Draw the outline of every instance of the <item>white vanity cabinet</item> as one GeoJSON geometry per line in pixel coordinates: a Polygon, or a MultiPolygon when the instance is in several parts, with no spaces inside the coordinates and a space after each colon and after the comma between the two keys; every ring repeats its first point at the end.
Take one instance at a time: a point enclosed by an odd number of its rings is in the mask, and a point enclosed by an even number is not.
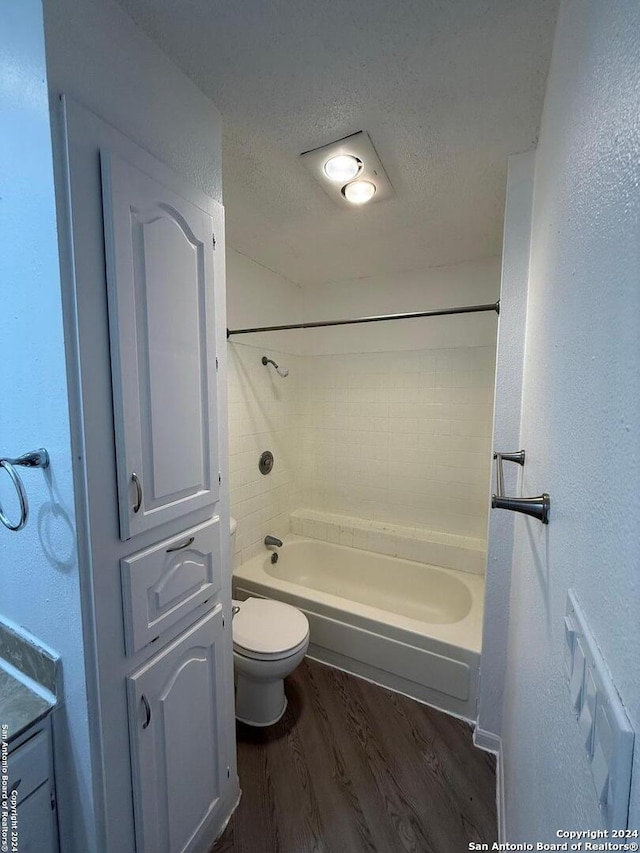
{"type": "Polygon", "coordinates": [[[186,853],[197,849],[198,835],[214,813],[230,773],[227,761],[225,738],[219,722],[224,719],[225,685],[219,677],[222,665],[223,612],[220,605],[127,679],[136,820],[136,850],[157,853],[186,853]]]}
{"type": "Polygon", "coordinates": [[[58,849],[57,836],[57,831],[55,823],[55,814],[52,809],[50,792],[45,784],[17,806],[19,834],[17,850],[21,853],[57,853],[58,849]]]}
{"type": "Polygon", "coordinates": [[[103,201],[120,526],[122,540],[218,502],[219,494],[214,288],[224,284],[220,263],[215,259],[216,239],[222,235],[222,207],[210,200],[214,213],[201,209],[197,194],[185,183],[177,193],[115,153],[102,149],[101,157],[103,201]]]}
{"type": "Polygon", "coordinates": [[[19,742],[11,747],[8,757],[7,771],[8,777],[8,796],[15,789],[17,805],[17,823],[14,827],[11,820],[11,800],[8,801],[8,825],[7,850],[15,849],[23,853],[58,853],[58,837],[55,806],[55,794],[49,721],[45,720],[20,738],[19,742]]]}

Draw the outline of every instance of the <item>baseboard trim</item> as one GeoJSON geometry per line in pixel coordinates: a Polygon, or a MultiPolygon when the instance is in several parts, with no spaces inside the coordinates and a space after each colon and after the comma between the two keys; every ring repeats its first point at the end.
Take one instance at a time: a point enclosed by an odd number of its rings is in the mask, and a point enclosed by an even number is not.
{"type": "Polygon", "coordinates": [[[380,687],[408,698],[441,713],[444,713],[462,721],[473,727],[474,721],[469,717],[444,708],[417,696],[412,692],[408,692],[395,685],[391,685],[382,679],[377,679],[361,673],[357,667],[352,667],[329,660],[324,654],[318,652],[317,647],[310,646],[311,653],[307,653],[306,657],[314,661],[334,669],[344,672],[349,675],[373,685],[380,687]]]}
{"type": "Polygon", "coordinates": [[[477,747],[496,755],[496,800],[498,831],[498,842],[502,844],[506,843],[506,822],[505,803],[504,770],[502,742],[501,738],[493,733],[480,729],[476,727],[473,737],[474,743],[477,747]]]}
{"type": "Polygon", "coordinates": [[[473,739],[475,746],[482,749],[494,753],[497,757],[500,753],[501,749],[501,741],[500,737],[492,733],[476,727],[474,730],[473,739]]]}

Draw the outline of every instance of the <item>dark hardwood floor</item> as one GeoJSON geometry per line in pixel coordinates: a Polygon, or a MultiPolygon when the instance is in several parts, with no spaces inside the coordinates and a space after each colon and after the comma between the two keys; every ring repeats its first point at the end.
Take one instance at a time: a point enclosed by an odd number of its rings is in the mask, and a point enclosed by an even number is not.
{"type": "Polygon", "coordinates": [[[464,853],[470,841],[497,841],[495,798],[495,757],[472,746],[471,728],[463,722],[387,690],[307,659],[286,682],[289,706],[281,722],[267,729],[254,729],[238,723],[238,766],[242,795],[240,806],[211,853],[418,853],[464,853]]]}

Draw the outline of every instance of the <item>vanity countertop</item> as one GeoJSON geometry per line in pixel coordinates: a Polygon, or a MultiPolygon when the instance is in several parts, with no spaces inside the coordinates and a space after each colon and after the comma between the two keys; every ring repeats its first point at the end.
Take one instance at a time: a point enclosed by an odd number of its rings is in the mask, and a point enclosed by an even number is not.
{"type": "Polygon", "coordinates": [[[22,734],[32,725],[45,717],[55,706],[59,658],[47,649],[40,646],[36,641],[29,639],[10,626],[0,622],[0,727],[6,725],[7,729],[0,729],[0,739],[10,743],[22,734]]]}
{"type": "Polygon", "coordinates": [[[32,725],[46,716],[55,705],[55,699],[52,694],[50,700],[46,699],[35,690],[17,677],[6,671],[0,663],[0,726],[8,726],[5,731],[0,730],[0,738],[10,743],[32,725]]]}

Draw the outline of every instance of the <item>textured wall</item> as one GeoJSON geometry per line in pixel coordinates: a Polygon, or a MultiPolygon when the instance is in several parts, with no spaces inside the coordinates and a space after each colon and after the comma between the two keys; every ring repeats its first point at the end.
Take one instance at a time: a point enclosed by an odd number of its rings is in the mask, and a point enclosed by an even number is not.
{"type": "Polygon", "coordinates": [[[244,252],[303,285],[440,265],[499,254],[507,154],[528,149],[536,140],[558,0],[486,0],[482,2],[424,0],[394,4],[384,0],[300,0],[294,3],[257,3],[253,0],[171,2],[167,0],[120,0],[133,17],[218,104],[224,116],[225,197],[232,219],[229,242],[244,252]],[[299,163],[299,153],[363,129],[369,132],[397,194],[397,199],[356,210],[340,209],[299,163]]]}
{"type": "MultiPolygon", "coordinates": [[[[638,689],[640,682],[640,575],[637,567],[640,536],[640,457],[638,453],[640,358],[638,331],[640,320],[640,253],[637,246],[640,220],[640,7],[635,0],[568,0],[562,4],[549,79],[536,163],[521,438],[529,457],[523,476],[523,491],[535,494],[547,489],[552,501],[550,525],[517,520],[513,567],[509,651],[503,731],[508,840],[552,840],[556,827],[598,828],[601,818],[581,739],[570,707],[562,664],[563,616],[568,587],[574,588],[635,729],[640,732],[638,689]]],[[[629,827],[640,827],[640,750],[636,746],[629,827]]]]}
{"type": "Polygon", "coordinates": [[[86,0],[80,4],[73,0],[48,0],[44,5],[48,72],[51,93],[70,96],[137,141],[147,150],[216,200],[222,201],[221,144],[221,117],[212,101],[190,82],[159,48],[138,29],[118,4],[110,0],[86,0]]]}
{"type": "MultiPolygon", "coordinates": [[[[28,526],[13,534],[0,525],[0,614],[27,629],[62,656],[64,693],[54,716],[59,809],[62,835],[71,850],[92,850],[88,828],[93,810],[78,559],[75,532],[74,493],[52,165],[51,143],[41,3],[37,0],[19,3],[3,3],[0,33],[0,126],[0,160],[4,165],[0,206],[2,305],[0,316],[0,361],[3,371],[4,392],[0,415],[0,454],[14,456],[43,445],[52,456],[48,471],[21,469],[31,510],[28,526]]],[[[18,518],[13,487],[4,473],[0,482],[0,502],[12,518],[18,518]]]]}
{"type": "MultiPolygon", "coordinates": [[[[498,337],[493,433],[493,450],[514,451],[519,449],[527,290],[535,153],[530,152],[509,157],[503,250],[501,294],[501,310],[498,337]]],[[[489,513],[487,568],[485,592],[485,612],[478,708],[478,729],[476,737],[483,733],[500,736],[501,728],[509,617],[510,582],[516,516],[510,512],[495,510],[489,513]]],[[[505,492],[509,495],[518,495],[519,467],[508,462],[504,466],[505,492]]],[[[491,491],[495,491],[495,471],[492,476],[491,491]]]]}

